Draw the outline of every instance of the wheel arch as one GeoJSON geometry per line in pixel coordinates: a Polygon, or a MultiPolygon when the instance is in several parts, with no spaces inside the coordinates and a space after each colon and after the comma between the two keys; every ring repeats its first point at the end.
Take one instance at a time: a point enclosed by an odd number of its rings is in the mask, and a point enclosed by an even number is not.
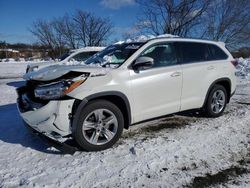
{"type": "Polygon", "coordinates": [[[124,117],[124,128],[127,129],[128,129],[131,123],[131,110],[129,101],[125,94],[121,93],[123,92],[115,91],[104,91],[106,92],[101,92],[93,94],[88,96],[82,100],[75,100],[72,111],[73,117],[74,115],[73,124],[79,118],[81,110],[88,104],[88,102],[95,100],[100,99],[106,100],[115,104],[121,111],[124,117]]]}
{"type": "Polygon", "coordinates": [[[227,92],[227,103],[229,103],[231,95],[231,80],[229,78],[225,77],[226,78],[220,78],[214,81],[209,87],[207,91],[203,105],[203,107],[204,107],[207,101],[209,95],[212,89],[216,84],[221,85],[224,87],[225,87],[225,88],[227,92]]]}

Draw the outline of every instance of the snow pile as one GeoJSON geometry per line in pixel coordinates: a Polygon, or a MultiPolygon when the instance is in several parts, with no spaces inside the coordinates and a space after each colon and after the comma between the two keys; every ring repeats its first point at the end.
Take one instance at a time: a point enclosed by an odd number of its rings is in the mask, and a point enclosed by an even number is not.
{"type": "Polygon", "coordinates": [[[18,59],[10,58],[3,58],[5,59],[0,59],[0,63],[38,63],[50,61],[54,61],[50,58],[43,59],[39,59],[27,58],[29,59],[21,58],[16,58],[18,59]]]}
{"type": "Polygon", "coordinates": [[[25,72],[27,67],[27,65],[30,63],[26,62],[17,62],[11,61],[13,62],[1,62],[0,65],[0,79],[13,78],[17,78],[19,77],[20,79],[25,72]]]}
{"type": "Polygon", "coordinates": [[[10,60],[6,62],[7,61],[0,62],[0,79],[15,78],[20,78],[25,74],[27,66],[31,64],[42,63],[46,63],[46,61],[41,61],[37,59],[31,61],[19,60],[21,61],[12,60],[8,59],[10,60]]]}
{"type": "Polygon", "coordinates": [[[237,72],[236,70],[236,75],[239,77],[250,81],[250,59],[245,59],[241,57],[241,58],[238,59],[238,65],[236,66],[237,72]]]}

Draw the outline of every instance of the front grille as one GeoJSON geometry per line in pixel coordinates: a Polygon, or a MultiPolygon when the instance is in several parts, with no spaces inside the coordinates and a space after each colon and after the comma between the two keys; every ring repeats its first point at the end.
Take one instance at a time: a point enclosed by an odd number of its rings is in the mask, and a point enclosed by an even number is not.
{"type": "Polygon", "coordinates": [[[25,93],[30,100],[36,103],[46,104],[50,101],[40,99],[40,98],[35,97],[34,90],[39,86],[44,84],[46,84],[39,81],[29,80],[30,81],[26,81],[25,92],[25,93]]]}
{"type": "Polygon", "coordinates": [[[35,99],[34,91],[37,86],[37,84],[35,82],[31,81],[27,81],[26,84],[26,90],[27,96],[31,99],[35,99]]]}
{"type": "Polygon", "coordinates": [[[18,96],[17,103],[18,101],[19,110],[24,113],[25,112],[41,108],[42,107],[48,103],[48,101],[42,101],[37,99],[35,100],[31,99],[28,95],[28,93],[32,93],[31,90],[32,89],[29,89],[25,86],[18,88],[17,91],[18,96]]]}

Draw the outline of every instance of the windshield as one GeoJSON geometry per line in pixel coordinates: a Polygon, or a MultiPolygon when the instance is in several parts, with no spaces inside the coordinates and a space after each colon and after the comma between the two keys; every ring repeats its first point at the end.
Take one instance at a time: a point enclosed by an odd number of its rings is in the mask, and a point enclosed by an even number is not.
{"type": "Polygon", "coordinates": [[[127,59],[141,47],[144,43],[138,42],[134,43],[129,43],[115,44],[110,46],[106,48],[102,51],[96,54],[90,58],[84,63],[88,65],[92,64],[96,64],[99,65],[103,67],[107,67],[107,66],[116,68],[123,64],[127,59]]]}

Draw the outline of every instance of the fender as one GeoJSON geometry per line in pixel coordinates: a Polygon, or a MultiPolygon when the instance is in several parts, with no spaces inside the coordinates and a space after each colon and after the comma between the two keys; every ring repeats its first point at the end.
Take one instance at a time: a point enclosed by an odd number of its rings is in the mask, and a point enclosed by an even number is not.
{"type": "Polygon", "coordinates": [[[90,95],[84,98],[78,106],[75,113],[72,126],[74,132],[74,127],[76,127],[76,124],[80,116],[82,110],[87,104],[90,100],[96,99],[104,97],[116,96],[121,98],[125,104],[126,111],[128,120],[127,124],[125,128],[128,128],[131,123],[131,110],[129,101],[125,94],[122,93],[118,91],[107,91],[105,92],[101,92],[90,95]]]}
{"type": "Polygon", "coordinates": [[[228,96],[228,102],[229,102],[231,95],[231,80],[229,78],[225,77],[217,79],[209,86],[209,87],[207,91],[206,95],[202,108],[204,107],[208,98],[210,92],[214,85],[218,83],[218,82],[225,81],[229,83],[230,87],[230,92],[228,96]]]}

